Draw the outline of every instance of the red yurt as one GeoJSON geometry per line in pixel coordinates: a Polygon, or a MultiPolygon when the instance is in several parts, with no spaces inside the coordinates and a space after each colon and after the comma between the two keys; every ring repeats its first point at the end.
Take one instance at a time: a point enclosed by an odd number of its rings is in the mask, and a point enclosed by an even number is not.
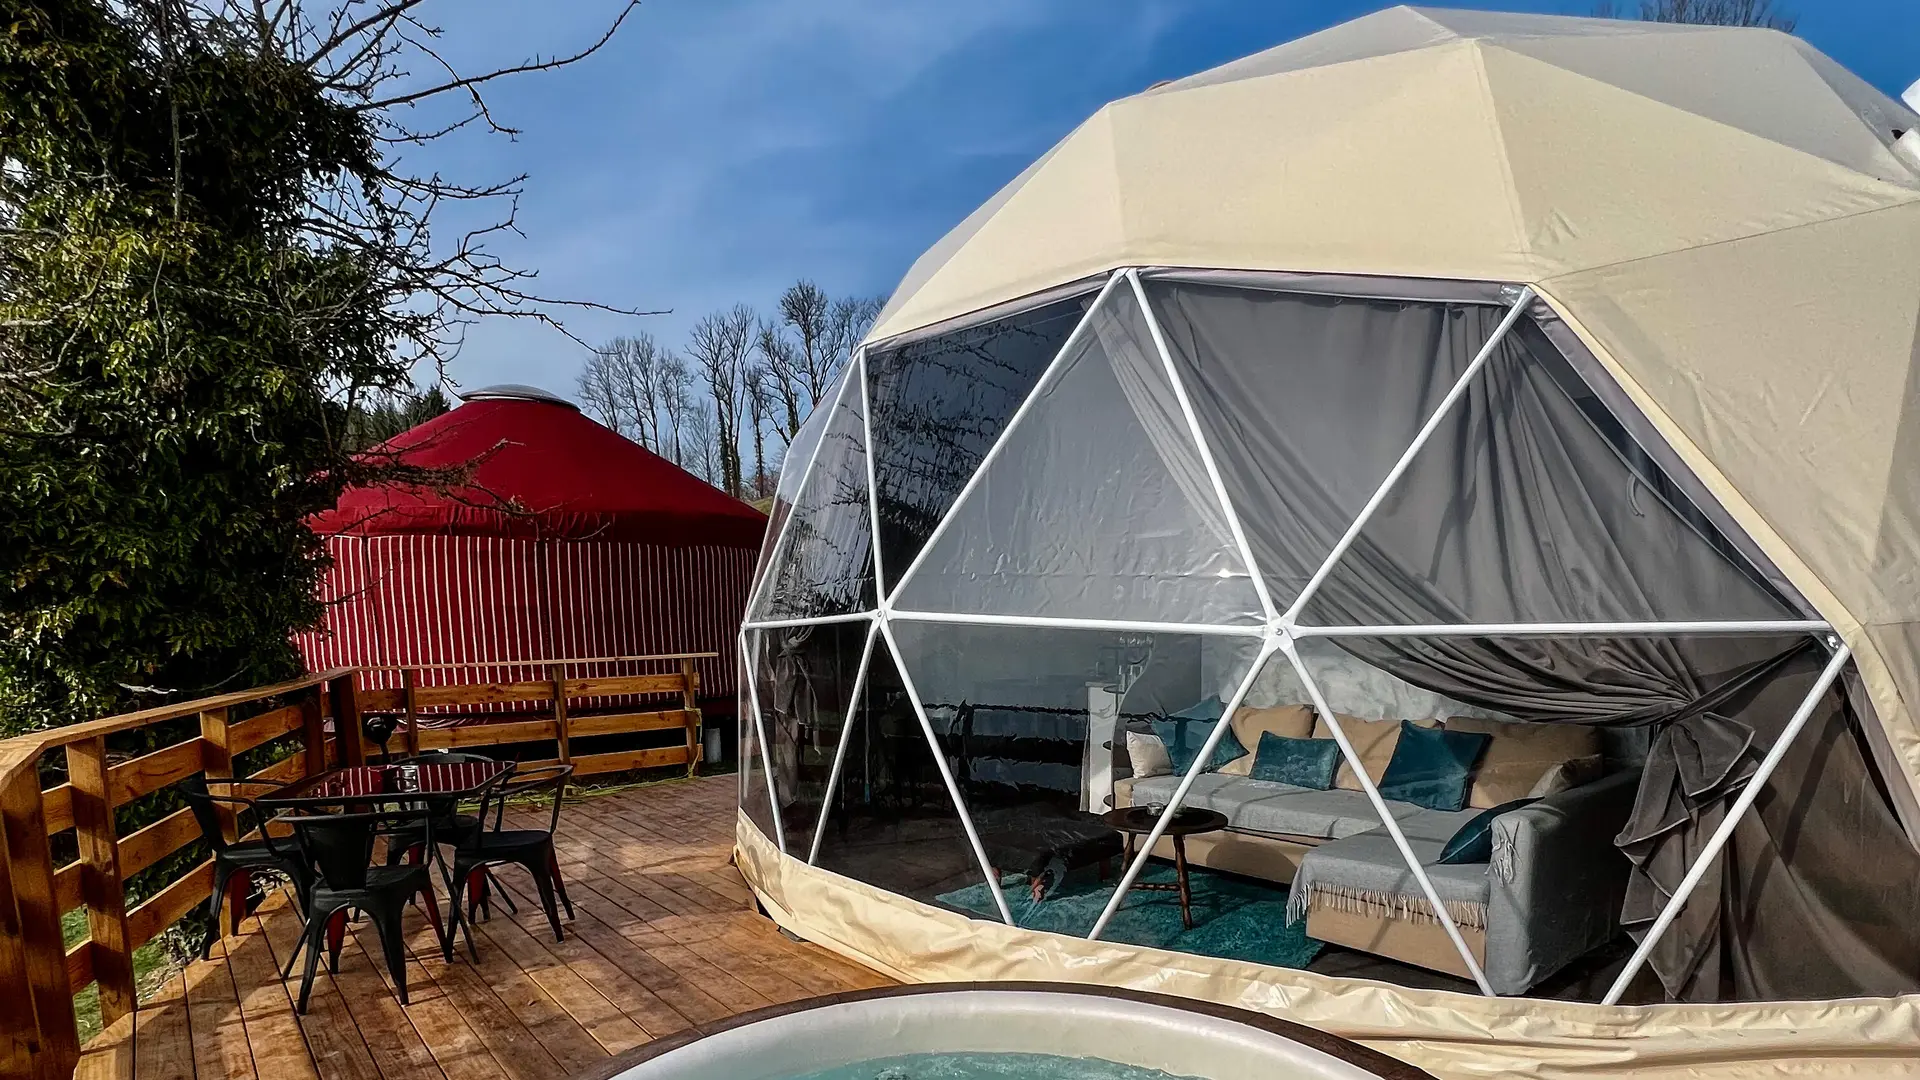
{"type": "MultiPolygon", "coordinates": [[[[502,385],[464,395],[465,403],[382,444],[409,462],[426,466],[472,465],[469,485],[445,491],[401,487],[348,490],[335,508],[310,520],[335,561],[321,592],[328,605],[321,630],[300,635],[296,642],[311,671],[338,666],[417,667],[420,686],[500,678],[505,665],[562,659],[712,652],[719,658],[699,662],[702,699],[731,714],[737,667],[735,640],[766,523],[765,516],[584,415],[573,404],[537,388],[502,385]]],[[[370,672],[366,685],[398,685],[398,672],[370,672]]]]}

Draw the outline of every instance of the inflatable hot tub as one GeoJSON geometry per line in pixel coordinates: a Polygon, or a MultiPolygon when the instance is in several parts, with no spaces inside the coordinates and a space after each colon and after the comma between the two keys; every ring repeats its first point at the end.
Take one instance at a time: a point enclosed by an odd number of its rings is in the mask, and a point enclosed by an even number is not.
{"type": "Polygon", "coordinates": [[[912,1076],[912,1068],[889,1071],[886,1062],[915,1055],[1024,1054],[1083,1059],[1207,1080],[1432,1080],[1428,1073],[1346,1040],[1259,1014],[1180,998],[1095,987],[1036,983],[918,985],[835,995],[754,1012],[644,1046],[585,1075],[584,1080],[785,1080],[872,1062],[874,1075],[912,1076]]]}

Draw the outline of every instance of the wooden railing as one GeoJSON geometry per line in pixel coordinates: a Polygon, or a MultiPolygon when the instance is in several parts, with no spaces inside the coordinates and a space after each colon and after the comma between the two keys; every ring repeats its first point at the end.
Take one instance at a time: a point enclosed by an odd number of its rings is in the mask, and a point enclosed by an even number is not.
{"type": "Polygon", "coordinates": [[[286,781],[316,774],[337,763],[360,764],[367,759],[361,725],[368,714],[393,714],[399,721],[391,752],[552,742],[580,776],[681,765],[692,775],[700,750],[699,678],[693,662],[713,654],[545,661],[547,679],[424,686],[419,668],[401,671],[401,689],[362,687],[379,669],[339,669],[253,690],[175,704],[0,741],[0,1022],[0,1077],[67,1078],[74,1069],[80,1050],[73,995],[96,983],[103,1024],[110,1026],[136,1009],[134,953],[208,899],[213,878],[210,858],[164,873],[170,878],[129,907],[125,883],[202,838],[191,811],[181,807],[121,836],[115,811],[191,777],[230,778],[241,755],[281,756],[247,778],[286,781]],[[685,740],[670,746],[573,754],[575,738],[681,729],[685,740]],[[186,728],[175,741],[132,757],[110,753],[108,739],[165,725],[186,728]],[[504,704],[535,712],[504,712],[441,727],[422,711],[504,704]],[[674,667],[663,673],[573,678],[569,667],[615,663],[674,667]],[[84,909],[89,936],[71,947],[63,942],[62,915],[84,909]],[[637,698],[643,707],[607,712],[570,707],[584,699],[637,698]],[[67,781],[42,789],[43,762],[63,752],[67,781]],[[78,856],[56,867],[55,850],[78,856]]]}

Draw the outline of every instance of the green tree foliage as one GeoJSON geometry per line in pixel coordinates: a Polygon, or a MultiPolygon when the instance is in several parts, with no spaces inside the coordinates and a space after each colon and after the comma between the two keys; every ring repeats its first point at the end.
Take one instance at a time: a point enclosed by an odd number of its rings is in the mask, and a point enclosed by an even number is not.
{"type": "Polygon", "coordinates": [[[357,451],[371,450],[379,444],[409,429],[450,411],[451,403],[439,386],[435,385],[422,392],[409,391],[354,405],[350,410],[347,419],[347,440],[351,448],[357,451]]]}
{"type": "MultiPolygon", "coordinates": [[[[442,201],[513,195],[514,184],[467,189],[393,172],[387,150],[425,137],[397,126],[394,111],[450,90],[465,100],[487,78],[569,62],[578,56],[393,92],[407,49],[427,49],[416,0],[339,4],[314,17],[293,1],[238,6],[214,0],[0,0],[0,582],[0,730],[14,732],[277,679],[298,669],[288,633],[316,622],[315,584],[327,565],[321,544],[302,522],[352,484],[449,481],[355,449],[366,444],[372,416],[362,403],[410,390],[414,364],[444,356],[465,317],[498,312],[543,318],[539,300],[516,289],[525,276],[489,258],[470,232],[449,252],[430,244],[427,213],[442,201]]],[[[477,96],[470,116],[491,124],[477,96]]]]}

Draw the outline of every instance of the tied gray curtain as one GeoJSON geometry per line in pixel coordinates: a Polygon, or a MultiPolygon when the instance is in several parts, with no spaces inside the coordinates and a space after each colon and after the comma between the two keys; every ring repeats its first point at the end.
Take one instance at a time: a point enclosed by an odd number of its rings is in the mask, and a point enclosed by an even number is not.
{"type": "MultiPolygon", "coordinates": [[[[1351,625],[1793,619],[1798,615],[1647,462],[1530,319],[1519,320],[1302,614],[1304,624],[1351,625]]],[[[1499,307],[1317,297],[1159,282],[1153,298],[1276,602],[1288,604],[1500,321],[1499,307]]],[[[1527,721],[1649,727],[1651,739],[1635,807],[1616,841],[1630,868],[1622,924],[1639,934],[1657,915],[1800,700],[1776,689],[1796,682],[1803,697],[1822,658],[1804,637],[1338,640],[1351,653],[1420,687],[1527,721]]],[[[1650,959],[1669,996],[1691,1000],[1880,994],[1912,990],[1920,969],[1920,929],[1903,926],[1920,886],[1861,886],[1862,869],[1830,874],[1822,851],[1850,849],[1906,867],[1915,856],[1876,789],[1834,694],[1819,718],[1833,738],[1808,732],[1760,799],[1762,823],[1745,823],[1650,959]]]]}

